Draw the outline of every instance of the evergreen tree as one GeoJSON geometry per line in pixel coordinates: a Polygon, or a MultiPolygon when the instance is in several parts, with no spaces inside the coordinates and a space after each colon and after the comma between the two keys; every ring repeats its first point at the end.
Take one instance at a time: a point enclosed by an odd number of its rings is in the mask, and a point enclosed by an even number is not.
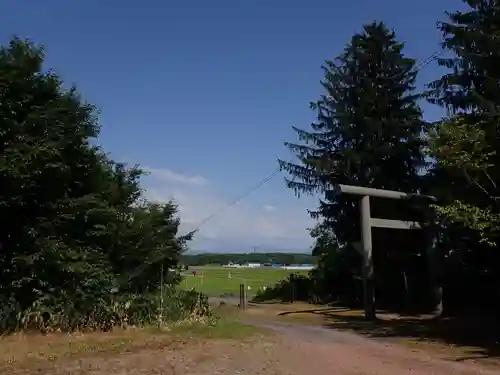
{"type": "Polygon", "coordinates": [[[430,154],[436,161],[429,179],[432,194],[440,198],[440,205],[437,209],[443,219],[441,247],[446,255],[446,272],[450,275],[444,295],[447,309],[458,307],[465,301],[479,309],[498,311],[496,304],[500,282],[500,254],[498,250],[500,239],[500,91],[498,84],[500,77],[500,2],[495,0],[467,0],[468,10],[448,13],[448,21],[438,24],[444,38],[442,46],[449,57],[439,59],[438,64],[450,70],[438,80],[431,83],[428,95],[429,101],[447,109],[449,116],[435,125],[430,138],[430,154]],[[491,291],[493,285],[493,297],[491,291]]]}
{"type": "Polygon", "coordinates": [[[382,23],[373,23],[365,26],[362,33],[354,35],[342,54],[333,61],[326,61],[323,67],[325,75],[322,85],[326,91],[317,102],[311,104],[312,109],[317,111],[317,122],[312,124],[312,131],[294,128],[304,143],[285,143],[299,158],[301,164],[296,164],[280,161],[280,166],[294,177],[287,181],[288,186],[299,192],[320,192],[324,197],[319,214],[331,221],[339,246],[359,238],[359,232],[355,225],[359,212],[349,197],[335,195],[331,187],[336,184],[345,184],[414,192],[418,189],[420,178],[418,174],[424,164],[421,135],[425,125],[421,118],[421,111],[417,103],[418,95],[414,94],[416,73],[414,69],[415,61],[402,55],[403,44],[397,41],[394,34],[382,23]]]}
{"type": "Polygon", "coordinates": [[[4,220],[0,234],[2,279],[1,284],[3,297],[14,297],[22,309],[49,294],[61,296],[70,290],[77,291],[77,287],[90,280],[104,280],[96,277],[95,263],[105,265],[103,252],[78,242],[86,228],[83,224],[88,206],[97,203],[93,194],[103,187],[100,176],[101,169],[99,151],[89,145],[90,140],[96,137],[99,129],[94,120],[94,107],[82,102],[74,88],[63,92],[60,79],[54,73],[43,73],[43,49],[20,40],[13,40],[7,48],[0,49],[0,119],[1,123],[0,202],[0,215],[4,220]]]}
{"type": "Polygon", "coordinates": [[[429,100],[446,108],[453,117],[438,123],[433,134],[431,148],[432,155],[437,161],[434,175],[443,177],[436,192],[442,199],[445,204],[441,211],[451,222],[458,223],[480,233],[482,240],[494,244],[500,237],[500,144],[500,89],[498,85],[500,78],[500,1],[468,0],[469,9],[464,12],[459,11],[448,14],[450,20],[439,24],[444,36],[443,47],[453,57],[438,59],[439,64],[452,70],[440,79],[430,84],[429,100]]]}
{"type": "Polygon", "coordinates": [[[55,73],[45,73],[43,48],[15,38],[9,46],[0,48],[0,213],[3,222],[0,237],[0,329],[14,329],[33,320],[62,329],[74,329],[80,327],[107,328],[125,317],[130,322],[140,323],[137,318],[153,319],[157,312],[156,293],[162,279],[174,284],[177,276],[163,278],[161,271],[174,270],[190,236],[178,237],[179,220],[174,203],[154,204],[144,202],[139,182],[142,170],[114,162],[100,149],[91,145],[92,139],[98,136],[99,129],[94,107],[83,102],[75,88],[64,90],[60,79],[55,73]],[[132,299],[152,297],[138,311],[129,303],[132,299]]]}
{"type": "MultiPolygon", "coordinates": [[[[325,76],[322,82],[325,93],[310,107],[317,112],[317,122],[312,124],[312,130],[295,129],[303,143],[285,143],[299,158],[300,164],[280,162],[281,167],[293,175],[286,185],[298,192],[318,192],[322,195],[319,210],[312,215],[324,219],[331,229],[336,246],[350,248],[352,243],[360,240],[359,215],[359,206],[357,197],[337,195],[332,187],[337,184],[354,185],[416,193],[421,185],[419,173],[425,164],[422,150],[423,142],[420,134],[426,129],[417,101],[420,96],[414,93],[416,75],[415,60],[403,56],[403,43],[398,42],[394,33],[382,23],[374,23],[364,26],[362,33],[354,35],[342,54],[333,61],[326,61],[323,67],[325,76]]],[[[375,266],[384,267],[381,277],[400,277],[400,265],[390,268],[387,253],[398,250],[387,246],[387,237],[377,237],[375,232],[373,239],[375,266]]],[[[387,217],[387,213],[400,216],[401,207],[397,202],[372,200],[373,217],[387,217]]],[[[395,239],[402,234],[392,231],[390,244],[396,247],[405,241],[395,239]]],[[[324,271],[326,284],[331,282],[333,276],[324,271]]],[[[399,284],[387,280],[388,285],[399,284]]],[[[345,272],[337,267],[332,267],[339,272],[345,272]]],[[[358,261],[359,257],[347,257],[358,261]]]]}

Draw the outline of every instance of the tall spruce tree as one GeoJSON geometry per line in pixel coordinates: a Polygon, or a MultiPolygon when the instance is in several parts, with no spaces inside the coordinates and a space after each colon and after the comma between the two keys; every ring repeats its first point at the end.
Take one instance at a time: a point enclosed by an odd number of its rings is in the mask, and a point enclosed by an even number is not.
{"type": "MultiPolygon", "coordinates": [[[[416,76],[415,60],[402,55],[404,44],[396,40],[395,32],[391,31],[381,22],[375,22],[364,26],[363,31],[353,36],[342,54],[332,61],[326,61],[323,66],[324,79],[321,83],[325,91],[318,101],[311,103],[311,108],[317,112],[317,122],[313,123],[310,130],[295,129],[301,143],[286,143],[287,147],[300,159],[298,164],[280,160],[280,166],[293,177],[287,180],[287,186],[299,193],[319,193],[322,197],[318,211],[311,214],[322,219],[332,226],[337,246],[342,247],[360,239],[358,203],[352,197],[335,195],[332,186],[336,184],[344,184],[411,192],[416,192],[420,185],[419,172],[424,165],[421,134],[425,127],[417,101],[420,96],[414,93],[416,76]]],[[[383,208],[386,212],[391,202],[383,202],[383,208]]],[[[377,245],[374,237],[375,253],[377,245]]]]}
{"type": "Polygon", "coordinates": [[[293,176],[287,180],[287,186],[298,192],[319,192],[324,198],[321,203],[319,214],[331,222],[339,245],[345,245],[348,241],[357,240],[359,236],[357,228],[353,228],[358,212],[348,197],[334,195],[331,188],[335,184],[346,184],[413,192],[419,188],[419,171],[424,165],[421,134],[425,125],[421,118],[421,111],[417,103],[418,97],[415,93],[415,60],[405,57],[402,52],[404,45],[396,40],[395,34],[382,23],[374,23],[364,26],[363,32],[354,35],[342,54],[333,61],[326,61],[323,67],[325,76],[321,83],[325,91],[318,101],[311,103],[311,108],[317,112],[317,121],[311,125],[312,130],[294,129],[298,134],[301,144],[286,142],[286,146],[300,159],[299,164],[279,160],[280,166],[293,176]]]}

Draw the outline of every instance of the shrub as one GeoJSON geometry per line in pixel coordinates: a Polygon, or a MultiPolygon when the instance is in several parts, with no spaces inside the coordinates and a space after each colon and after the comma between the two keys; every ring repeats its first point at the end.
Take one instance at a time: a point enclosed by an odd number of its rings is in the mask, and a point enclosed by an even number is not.
{"type": "Polygon", "coordinates": [[[0,329],[2,333],[6,333],[21,330],[46,332],[103,331],[108,331],[116,327],[126,328],[132,326],[139,326],[205,319],[211,317],[211,312],[207,297],[196,291],[184,291],[172,286],[166,286],[162,293],[153,293],[145,295],[133,294],[110,295],[105,297],[93,298],[86,297],[79,299],[46,297],[36,300],[31,307],[21,310],[14,299],[7,299],[0,305],[0,329]]]}
{"type": "Polygon", "coordinates": [[[267,288],[264,290],[259,290],[253,300],[253,301],[258,302],[277,300],[285,302],[304,301],[309,301],[310,299],[311,280],[308,276],[302,275],[292,274],[285,279],[279,282],[273,287],[267,288]]]}

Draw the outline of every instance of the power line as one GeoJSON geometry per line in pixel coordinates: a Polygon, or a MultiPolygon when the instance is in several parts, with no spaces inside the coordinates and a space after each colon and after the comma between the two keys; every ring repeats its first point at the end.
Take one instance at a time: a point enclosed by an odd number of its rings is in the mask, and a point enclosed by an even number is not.
{"type": "Polygon", "coordinates": [[[280,170],[279,166],[271,173],[261,180],[255,185],[236,198],[228,204],[213,213],[205,218],[197,225],[196,229],[192,230],[189,234],[193,234],[199,230],[201,226],[215,217],[222,213],[222,212],[238,203],[249,195],[256,190],[268,182],[277,175],[280,170]]]}
{"type": "Polygon", "coordinates": [[[435,60],[441,55],[442,51],[438,51],[440,50],[436,51],[430,55],[425,59],[418,64],[416,65],[415,72],[418,72],[426,68],[427,67],[435,60]]]}
{"type": "MultiPolygon", "coordinates": [[[[280,170],[279,166],[278,168],[264,178],[258,183],[228,204],[228,205],[221,208],[205,218],[201,221],[200,221],[195,229],[188,233],[190,235],[196,233],[204,224],[220,214],[227,209],[233,206],[238,203],[249,195],[253,192],[258,189],[272,179],[280,170]]],[[[415,70],[417,72],[426,68],[432,62],[439,57],[442,51],[436,51],[429,56],[420,63],[417,66],[415,70]]]]}
{"type": "MultiPolygon", "coordinates": [[[[238,203],[249,195],[256,190],[268,182],[278,174],[281,168],[279,166],[271,173],[261,180],[255,185],[236,198],[227,205],[214,212],[214,213],[208,216],[199,223],[196,228],[186,235],[191,235],[197,232],[200,228],[204,224],[218,215],[222,213],[222,212],[238,203]]],[[[435,52],[416,66],[416,72],[426,68],[431,62],[438,58],[441,52],[439,51],[435,52]]],[[[147,264],[143,264],[142,266],[135,270],[135,272],[128,275],[127,279],[129,280],[141,274],[146,268],[147,264]]],[[[164,259],[164,255],[163,254],[152,260],[152,264],[153,263],[160,261],[164,259]]],[[[256,246],[253,246],[254,252],[256,251],[256,246]]]]}

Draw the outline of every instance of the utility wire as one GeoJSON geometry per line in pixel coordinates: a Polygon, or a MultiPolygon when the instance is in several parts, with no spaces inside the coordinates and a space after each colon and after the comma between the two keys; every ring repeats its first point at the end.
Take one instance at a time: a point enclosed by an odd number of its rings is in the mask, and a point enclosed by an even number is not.
{"type": "MultiPolygon", "coordinates": [[[[195,229],[188,233],[188,235],[192,235],[196,233],[200,228],[202,226],[209,221],[220,214],[224,211],[238,203],[249,195],[256,190],[268,182],[278,174],[280,170],[279,166],[278,168],[271,173],[241,195],[225,206],[216,211],[199,222],[195,229]]],[[[418,72],[424,69],[440,56],[441,51],[436,51],[430,55],[416,66],[415,72],[418,72]]]]}
{"type": "Polygon", "coordinates": [[[238,203],[249,195],[256,190],[268,182],[278,174],[280,170],[279,166],[271,173],[261,180],[255,185],[236,198],[227,205],[221,208],[205,218],[197,225],[196,229],[192,230],[189,235],[196,233],[200,228],[204,224],[220,214],[224,211],[238,203]]]}
{"type": "MultiPolygon", "coordinates": [[[[249,189],[225,206],[216,211],[199,222],[195,229],[191,231],[184,236],[190,236],[196,233],[203,225],[229,208],[235,205],[245,198],[253,192],[263,186],[277,175],[282,168],[278,167],[271,173],[258,182],[258,183],[249,189]]],[[[417,72],[424,69],[432,62],[440,56],[441,52],[437,51],[431,55],[420,63],[417,66],[415,70],[417,72]]],[[[137,276],[143,272],[146,268],[146,264],[142,265],[144,266],[137,268],[134,273],[129,274],[125,279],[129,280],[137,276]]],[[[165,257],[162,254],[152,261],[152,263],[160,261],[165,257]]]]}
{"type": "Polygon", "coordinates": [[[424,69],[428,66],[441,55],[442,52],[440,51],[436,51],[428,57],[417,65],[416,69],[416,72],[420,72],[419,71],[424,69]]]}

